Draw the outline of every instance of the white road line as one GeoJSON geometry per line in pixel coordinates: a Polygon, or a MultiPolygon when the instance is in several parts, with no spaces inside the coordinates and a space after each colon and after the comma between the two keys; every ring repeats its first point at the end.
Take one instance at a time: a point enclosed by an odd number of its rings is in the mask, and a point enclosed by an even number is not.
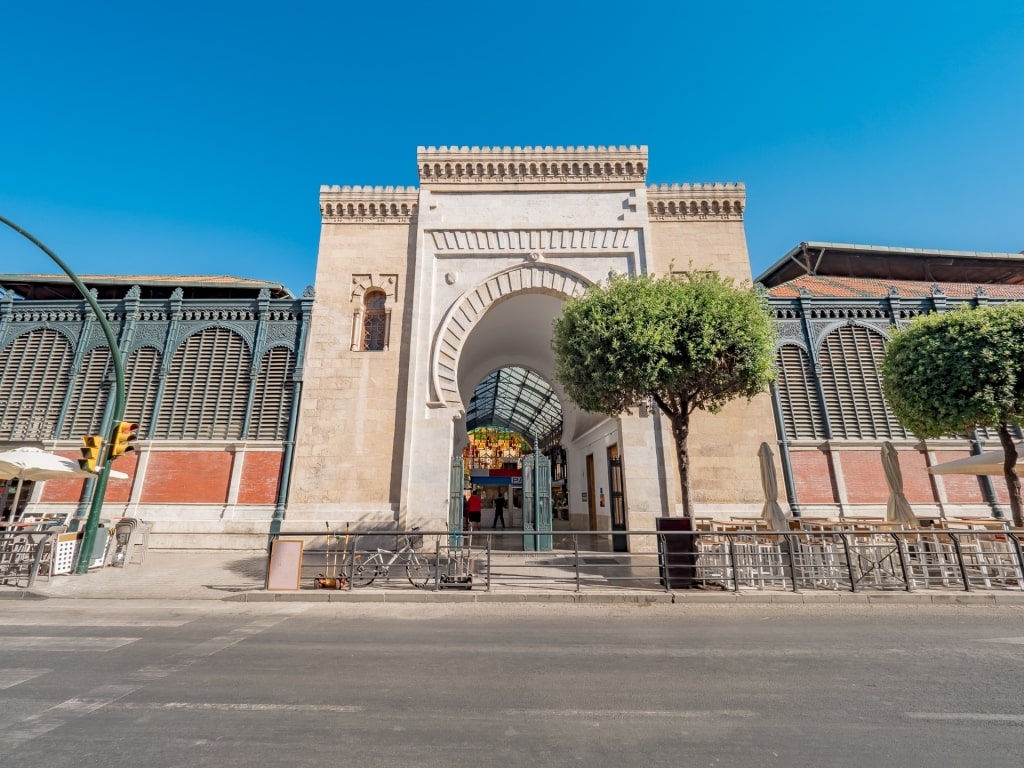
{"type": "Polygon", "coordinates": [[[364,707],[358,706],[334,705],[274,704],[248,703],[194,702],[162,702],[156,703],[125,702],[112,704],[111,709],[138,710],[187,710],[204,711],[267,712],[352,713],[364,711],[364,707]]]}
{"type": "MultiPolygon", "coordinates": [[[[70,698],[38,714],[5,724],[0,729],[0,753],[20,747],[36,738],[59,728],[72,720],[105,707],[141,689],[149,681],[162,678],[188,667],[288,619],[288,614],[261,619],[227,633],[186,649],[171,657],[166,664],[152,665],[127,675],[127,682],[115,683],[99,686],[80,696],[70,698]]],[[[88,638],[75,638],[76,642],[83,643],[88,638]]],[[[110,638],[97,638],[104,641],[110,638]]]]}
{"type": "Polygon", "coordinates": [[[993,638],[981,640],[983,642],[1002,643],[1024,645],[1024,637],[1008,637],[1006,638],[993,638]]]}
{"type": "Polygon", "coordinates": [[[106,628],[123,627],[180,627],[195,620],[190,618],[175,620],[153,620],[106,618],[93,615],[87,618],[63,618],[55,616],[42,616],[30,618],[16,617],[4,622],[5,627],[24,626],[31,626],[46,627],[53,626],[82,628],[89,627],[102,627],[106,628]]]}
{"type": "Polygon", "coordinates": [[[0,645],[5,653],[20,651],[45,652],[66,652],[87,653],[107,652],[135,642],[141,638],[134,637],[99,637],[77,636],[64,637],[44,636],[17,636],[4,638],[0,641],[0,645]]]}
{"type": "Polygon", "coordinates": [[[977,722],[1000,722],[1024,724],[1024,714],[976,713],[958,713],[954,712],[948,713],[908,712],[904,714],[910,719],[923,720],[977,722]]]}
{"type": "Polygon", "coordinates": [[[0,668],[0,690],[9,688],[43,675],[49,673],[52,669],[44,668],[0,668]]]}
{"type": "Polygon", "coordinates": [[[598,710],[576,709],[516,709],[505,710],[505,714],[512,716],[531,716],[599,719],[621,719],[654,717],[699,720],[715,718],[751,718],[759,716],[756,712],[749,710],[598,710]]]}

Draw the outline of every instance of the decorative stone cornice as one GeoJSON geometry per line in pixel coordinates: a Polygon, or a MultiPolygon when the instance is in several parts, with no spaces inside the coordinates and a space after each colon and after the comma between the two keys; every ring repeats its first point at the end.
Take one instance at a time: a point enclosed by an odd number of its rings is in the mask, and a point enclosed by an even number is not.
{"type": "Polygon", "coordinates": [[[564,254],[602,252],[630,252],[636,247],[637,237],[635,228],[600,228],[596,229],[526,229],[450,230],[431,230],[427,231],[437,255],[460,255],[466,253],[533,253],[564,254]]]}
{"type": "Polygon", "coordinates": [[[329,186],[321,186],[320,203],[322,222],[346,224],[354,223],[401,224],[409,223],[417,213],[419,192],[416,187],[329,186]]]}
{"type": "Polygon", "coordinates": [[[649,218],[653,221],[662,220],[742,220],[745,207],[745,187],[743,183],[699,183],[695,184],[650,185],[647,190],[649,218]]]}
{"type": "Polygon", "coordinates": [[[433,186],[459,184],[546,184],[559,185],[589,183],[617,183],[644,184],[648,165],[647,146],[613,147],[443,147],[418,147],[417,160],[421,184],[433,186]]]}

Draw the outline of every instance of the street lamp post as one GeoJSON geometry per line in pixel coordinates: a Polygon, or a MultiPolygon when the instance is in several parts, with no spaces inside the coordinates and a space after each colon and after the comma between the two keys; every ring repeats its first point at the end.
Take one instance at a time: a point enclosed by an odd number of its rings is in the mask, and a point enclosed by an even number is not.
{"type": "Polygon", "coordinates": [[[113,415],[103,447],[103,462],[98,474],[77,563],[74,571],[77,575],[87,573],[96,535],[112,461],[110,447],[114,441],[118,426],[123,417],[125,401],[124,367],[120,350],[115,336],[98,303],[78,277],[58,256],[32,235],[6,218],[0,216],[0,221],[27,239],[40,249],[66,273],[83,297],[90,305],[107,339],[115,374],[115,397],[113,415]]]}

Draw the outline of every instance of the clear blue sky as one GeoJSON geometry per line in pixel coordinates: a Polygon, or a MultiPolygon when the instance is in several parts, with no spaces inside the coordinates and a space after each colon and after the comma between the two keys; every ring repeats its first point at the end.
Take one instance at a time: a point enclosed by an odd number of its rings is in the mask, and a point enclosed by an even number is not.
{"type": "MultiPolygon", "coordinates": [[[[6,4],[0,29],[0,71],[4,72],[0,119],[0,214],[31,231],[80,273],[227,274],[276,281],[298,293],[315,278],[320,184],[416,185],[416,145],[648,145],[650,183],[740,181],[748,185],[746,229],[754,276],[802,240],[1007,252],[1024,250],[1024,5],[1016,1],[647,3],[603,2],[427,3],[274,2],[58,2],[6,4]]],[[[0,231],[0,272],[55,271],[53,265],[13,232],[0,231]]]]}

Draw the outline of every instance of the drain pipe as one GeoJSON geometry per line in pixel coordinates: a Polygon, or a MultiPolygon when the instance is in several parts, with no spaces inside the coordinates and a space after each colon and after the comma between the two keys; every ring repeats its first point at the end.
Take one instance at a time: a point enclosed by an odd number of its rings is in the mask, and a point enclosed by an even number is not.
{"type": "Polygon", "coordinates": [[[777,386],[773,382],[769,384],[772,401],[772,408],[777,432],[784,482],[786,489],[787,500],[793,517],[800,517],[800,513],[790,455],[789,443],[781,416],[781,405],[779,399],[777,386]]]}

